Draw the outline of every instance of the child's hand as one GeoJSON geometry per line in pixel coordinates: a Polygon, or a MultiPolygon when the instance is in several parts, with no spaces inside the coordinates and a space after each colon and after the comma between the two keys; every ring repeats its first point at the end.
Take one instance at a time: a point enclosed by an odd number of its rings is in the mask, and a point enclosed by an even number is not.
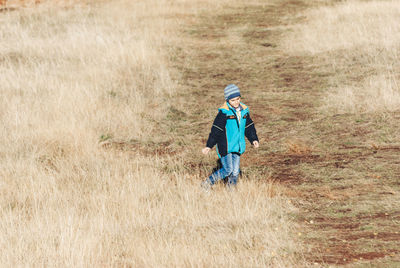
{"type": "Polygon", "coordinates": [[[202,149],[202,153],[205,155],[207,155],[209,152],[211,148],[207,147],[206,147],[202,149]]]}
{"type": "Polygon", "coordinates": [[[259,146],[259,142],[258,141],[254,141],[253,144],[254,148],[258,148],[259,146]]]}

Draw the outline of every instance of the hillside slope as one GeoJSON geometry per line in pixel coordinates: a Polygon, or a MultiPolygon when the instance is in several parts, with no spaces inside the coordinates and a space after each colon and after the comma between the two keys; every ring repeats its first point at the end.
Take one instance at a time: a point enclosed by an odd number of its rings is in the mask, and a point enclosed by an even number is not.
{"type": "Polygon", "coordinates": [[[261,148],[257,150],[250,149],[242,158],[243,180],[253,179],[266,182],[274,181],[284,186],[287,195],[300,210],[296,217],[304,231],[299,234],[308,249],[306,254],[308,262],[335,265],[357,264],[396,265],[400,262],[399,205],[399,179],[400,168],[396,159],[400,148],[398,144],[399,131],[397,127],[400,117],[398,112],[329,114],[321,111],[321,106],[329,93],[332,82],[346,84],[352,82],[362,84],[363,78],[368,74],[363,57],[338,60],[342,57],[340,49],[323,55],[287,52],[284,45],[299,23],[306,23],[303,11],[323,6],[335,5],[336,1],[273,1],[265,2],[252,1],[229,6],[212,13],[200,13],[201,21],[185,27],[186,42],[181,45],[176,67],[184,74],[180,99],[174,107],[181,113],[175,126],[177,136],[185,141],[185,145],[196,145],[185,155],[186,166],[205,177],[214,164],[213,160],[204,161],[198,154],[199,149],[204,145],[217,107],[223,102],[223,87],[233,82],[241,88],[244,103],[249,106],[261,140],[261,148]],[[350,66],[363,66],[363,68],[351,68],[352,73],[344,74],[350,66]],[[193,128],[199,135],[194,135],[193,128]]]}

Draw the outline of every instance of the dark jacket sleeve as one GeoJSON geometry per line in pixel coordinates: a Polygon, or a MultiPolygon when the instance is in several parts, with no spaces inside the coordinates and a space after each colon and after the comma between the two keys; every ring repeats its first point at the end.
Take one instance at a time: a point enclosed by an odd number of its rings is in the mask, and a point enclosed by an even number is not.
{"type": "Polygon", "coordinates": [[[250,117],[250,114],[248,114],[248,116],[246,120],[245,133],[245,135],[250,142],[251,144],[255,141],[258,141],[258,139],[254,123],[250,117]]]}
{"type": "Polygon", "coordinates": [[[227,120],[226,115],[224,115],[220,110],[216,117],[211,128],[211,131],[208,138],[206,146],[210,148],[211,148],[217,144],[217,143],[223,136],[225,132],[226,120],[227,120]]]}

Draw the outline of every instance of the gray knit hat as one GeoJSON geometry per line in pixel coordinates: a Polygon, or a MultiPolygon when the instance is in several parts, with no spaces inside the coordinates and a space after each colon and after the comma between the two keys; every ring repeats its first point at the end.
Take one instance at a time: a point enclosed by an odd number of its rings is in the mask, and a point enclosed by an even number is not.
{"type": "Polygon", "coordinates": [[[225,100],[229,101],[231,99],[240,96],[240,91],[238,87],[234,84],[230,84],[224,88],[224,94],[225,100]]]}

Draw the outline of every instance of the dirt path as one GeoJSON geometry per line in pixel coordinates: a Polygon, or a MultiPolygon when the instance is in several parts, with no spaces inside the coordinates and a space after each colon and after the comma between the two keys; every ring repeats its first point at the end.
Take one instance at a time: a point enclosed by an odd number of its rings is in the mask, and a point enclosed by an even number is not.
{"type": "Polygon", "coordinates": [[[185,160],[188,169],[203,176],[212,168],[212,163],[201,160],[198,152],[205,143],[213,117],[222,101],[223,88],[230,83],[236,83],[242,90],[244,102],[250,106],[253,119],[256,123],[262,146],[258,151],[251,150],[242,159],[243,172],[256,175],[261,180],[274,180],[286,186],[286,193],[300,209],[298,221],[304,229],[304,242],[310,250],[304,254],[309,262],[332,265],[359,264],[394,265],[400,264],[400,214],[399,181],[400,169],[398,157],[399,147],[380,147],[365,141],[378,140],[389,127],[393,133],[400,120],[400,116],[392,114],[389,119],[373,115],[336,115],[328,117],[320,114],[317,109],[328,85],[330,76],[334,75],[326,64],[315,58],[303,56],[288,56],[279,45],[279,40],[290,31],[290,26],[302,20],[298,12],[316,5],[317,1],[304,1],[283,0],[261,5],[249,5],[220,10],[218,14],[202,14],[200,23],[188,25],[184,34],[186,40],[174,55],[177,68],[183,73],[182,87],[184,91],[171,106],[169,115],[179,118],[173,126],[177,139],[194,145],[185,160]]]}

